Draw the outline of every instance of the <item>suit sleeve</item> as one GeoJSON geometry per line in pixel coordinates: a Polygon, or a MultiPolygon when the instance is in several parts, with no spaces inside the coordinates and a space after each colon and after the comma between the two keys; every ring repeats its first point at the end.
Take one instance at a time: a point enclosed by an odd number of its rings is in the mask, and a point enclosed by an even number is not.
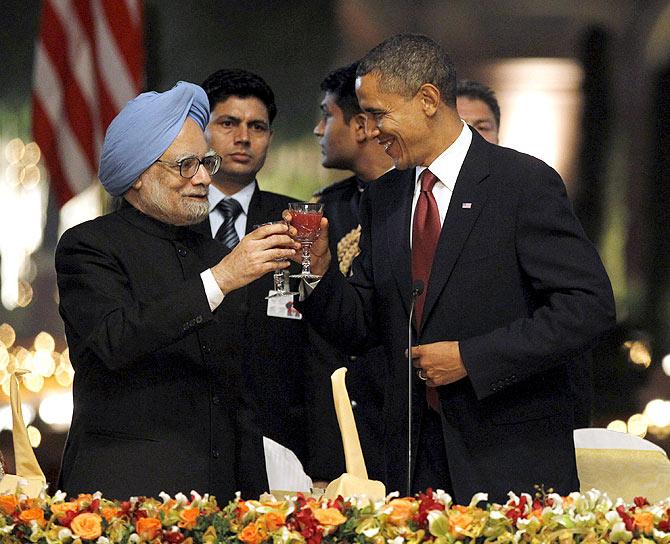
{"type": "Polygon", "coordinates": [[[92,232],[76,228],[65,233],[59,242],[56,253],[56,267],[60,301],[59,310],[64,321],[69,343],[79,361],[94,357],[111,369],[119,369],[130,366],[132,362],[171,344],[213,318],[200,276],[196,275],[190,279],[174,278],[160,298],[142,299],[132,292],[134,288],[122,263],[105,250],[92,232]]]}
{"type": "Polygon", "coordinates": [[[610,283],[596,250],[587,238],[573,212],[562,181],[556,172],[543,164],[521,187],[516,212],[515,245],[518,264],[524,281],[529,285],[535,302],[535,310],[530,317],[516,320],[487,334],[459,341],[461,356],[478,397],[482,398],[557,365],[568,363],[577,354],[589,349],[606,333],[615,326],[615,307],[610,283]]]}
{"type": "Polygon", "coordinates": [[[339,270],[337,255],[331,255],[331,265],[312,293],[302,302],[297,305],[317,331],[342,351],[352,354],[361,354],[378,344],[373,310],[375,302],[374,297],[374,278],[370,258],[371,238],[374,234],[370,226],[371,201],[368,197],[372,191],[368,190],[363,195],[360,206],[360,216],[362,231],[360,242],[360,253],[352,262],[352,275],[345,279],[339,270]]]}

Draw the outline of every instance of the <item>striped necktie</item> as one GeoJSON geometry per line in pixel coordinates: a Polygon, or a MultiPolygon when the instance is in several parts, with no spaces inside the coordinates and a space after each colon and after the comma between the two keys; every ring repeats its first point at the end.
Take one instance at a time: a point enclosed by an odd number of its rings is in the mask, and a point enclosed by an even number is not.
{"type": "Polygon", "coordinates": [[[227,248],[232,249],[239,243],[239,237],[235,228],[235,222],[237,218],[242,211],[242,207],[240,203],[233,198],[222,199],[216,206],[221,212],[224,219],[221,225],[215,235],[215,239],[223,243],[227,248]]]}

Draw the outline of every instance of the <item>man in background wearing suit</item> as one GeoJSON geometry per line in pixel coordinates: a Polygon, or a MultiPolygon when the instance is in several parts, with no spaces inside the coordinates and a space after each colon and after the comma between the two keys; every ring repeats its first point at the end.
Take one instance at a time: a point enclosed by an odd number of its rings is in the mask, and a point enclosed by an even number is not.
{"type": "Polygon", "coordinates": [[[275,244],[294,245],[282,225],[260,227],[230,250],[188,228],[208,216],[207,189],[221,159],[208,148],[203,131],[209,118],[208,99],[201,87],[182,81],[169,91],[144,93],[128,103],[109,126],[103,144],[99,178],[111,196],[124,197],[119,210],[67,230],[60,239],[55,256],[60,305],[72,363],[76,373],[73,388],[74,411],[64,453],[58,488],[72,496],[99,491],[109,498],[125,499],[134,496],[197,492],[214,494],[224,504],[238,489],[245,494],[257,491],[243,477],[244,460],[237,455],[248,424],[240,421],[238,380],[232,357],[237,340],[219,319],[233,312],[234,293],[248,283],[283,265],[275,259],[292,254],[294,249],[274,249],[275,244]]]}
{"type": "MultiPolygon", "coordinates": [[[[209,218],[197,227],[200,231],[214,237],[227,247],[233,248],[245,234],[254,230],[254,225],[280,220],[282,212],[294,198],[260,190],[256,177],[264,164],[273,133],[271,126],[277,112],[273,91],[260,76],[244,70],[222,69],[210,75],[202,85],[208,97],[212,114],[205,134],[212,149],[222,157],[220,170],[213,176],[209,194],[209,218]]],[[[243,386],[243,394],[255,411],[255,419],[262,434],[291,449],[304,463],[306,458],[306,414],[304,410],[306,324],[292,307],[292,296],[265,300],[273,285],[272,274],[268,274],[230,295],[230,303],[234,310],[225,319],[229,333],[237,339],[237,347],[231,355],[239,364],[243,386]]],[[[257,473],[261,489],[265,481],[264,459],[260,441],[249,446],[248,471],[257,473]]]]}
{"type": "Polygon", "coordinates": [[[367,53],[358,66],[356,91],[361,108],[368,114],[368,132],[382,145],[397,167],[369,186],[361,202],[361,254],[356,258],[349,282],[342,276],[328,248],[327,219],[322,220],[323,237],[312,246],[312,270],[323,277],[299,306],[315,328],[345,349],[361,351],[381,342],[391,363],[386,374],[385,444],[387,448],[387,488],[407,490],[408,377],[407,328],[414,285],[422,281],[424,291],[416,293],[414,365],[411,488],[415,491],[429,486],[447,489],[458,502],[468,502],[475,492],[488,492],[489,501],[506,501],[508,491],[533,492],[535,483],[565,494],[579,489],[573,439],[575,398],[571,392],[569,366],[584,364],[582,355],[616,324],[611,285],[597,253],[574,216],[560,175],[540,160],[487,142],[459,118],[456,108],[456,78],[452,62],[438,44],[423,35],[402,34],[387,39],[367,53]]]}
{"type": "Polygon", "coordinates": [[[493,90],[484,84],[470,80],[460,80],[457,85],[456,98],[457,110],[460,117],[469,125],[476,129],[483,138],[494,144],[499,144],[498,134],[500,127],[500,110],[497,99],[493,90]]]}
{"type": "MultiPolygon", "coordinates": [[[[337,257],[340,270],[345,276],[349,275],[352,261],[359,251],[360,225],[358,214],[360,198],[370,183],[392,168],[392,162],[375,140],[368,137],[365,128],[365,115],[359,107],[355,91],[356,70],[358,62],[333,70],[320,84],[324,94],[320,107],[322,115],[313,132],[320,140],[323,167],[351,171],[353,175],[316,193],[315,198],[324,204],[324,215],[329,219],[329,237],[331,254],[337,257]]],[[[332,480],[344,473],[344,454],[340,446],[341,440],[334,409],[329,375],[336,369],[343,366],[348,368],[347,387],[351,400],[369,477],[376,480],[385,480],[383,432],[380,420],[383,408],[383,382],[379,377],[379,372],[386,364],[383,348],[378,347],[360,356],[338,350],[310,327],[310,339],[314,352],[310,396],[310,405],[314,407],[314,416],[309,419],[310,473],[317,480],[332,480]]]]}

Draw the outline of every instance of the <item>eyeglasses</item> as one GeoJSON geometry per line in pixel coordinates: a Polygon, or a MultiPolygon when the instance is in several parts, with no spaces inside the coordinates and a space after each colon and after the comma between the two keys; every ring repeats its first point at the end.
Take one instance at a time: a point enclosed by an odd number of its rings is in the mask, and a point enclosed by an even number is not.
{"type": "Polygon", "coordinates": [[[219,169],[221,161],[221,157],[215,153],[211,155],[207,155],[200,159],[198,157],[194,156],[187,157],[175,162],[158,159],[156,162],[164,164],[173,167],[179,167],[180,175],[185,178],[189,179],[195,176],[201,164],[202,164],[209,175],[214,175],[219,169]]]}

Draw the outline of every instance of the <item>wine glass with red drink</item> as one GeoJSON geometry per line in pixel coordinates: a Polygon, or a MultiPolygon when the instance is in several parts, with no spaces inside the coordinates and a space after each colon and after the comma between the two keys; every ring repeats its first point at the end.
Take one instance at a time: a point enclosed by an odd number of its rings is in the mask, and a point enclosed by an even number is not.
{"type": "MultiPolygon", "coordinates": [[[[287,274],[289,270],[280,269],[276,269],[273,274],[274,290],[264,298],[269,299],[282,296],[299,294],[298,292],[290,290],[287,274]]],[[[286,225],[286,221],[281,220],[277,221],[272,221],[254,225],[254,229],[267,225],[282,224],[286,225]]],[[[279,262],[287,261],[287,258],[278,258],[274,261],[279,262]]]]}
{"type": "Polygon", "coordinates": [[[303,278],[309,280],[319,279],[321,276],[311,273],[311,247],[313,243],[318,237],[320,233],[320,222],[323,215],[323,203],[293,202],[289,204],[289,211],[291,215],[291,226],[298,230],[294,238],[301,243],[302,249],[302,272],[299,274],[291,275],[290,278],[303,278]]]}

